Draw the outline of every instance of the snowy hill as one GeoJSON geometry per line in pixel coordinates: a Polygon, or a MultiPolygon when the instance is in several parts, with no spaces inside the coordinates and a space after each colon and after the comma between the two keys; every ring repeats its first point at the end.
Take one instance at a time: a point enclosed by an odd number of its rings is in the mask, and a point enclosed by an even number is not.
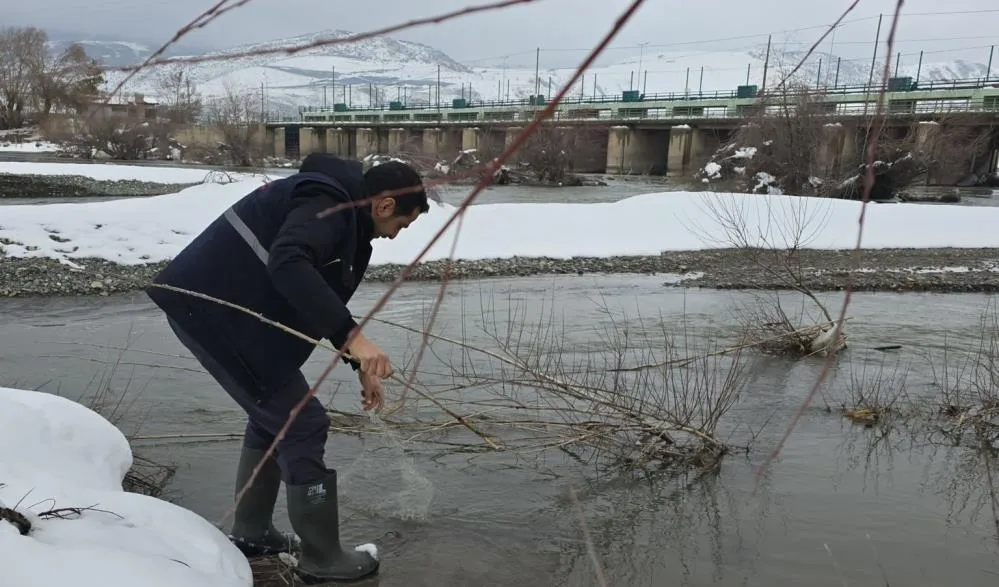
{"type": "MultiPolygon", "coordinates": [[[[204,97],[224,96],[228,87],[265,98],[270,114],[293,115],[303,106],[319,107],[345,101],[358,108],[400,99],[412,107],[435,102],[439,72],[441,102],[448,105],[453,98],[464,97],[474,100],[523,99],[535,92],[534,68],[470,67],[431,46],[384,37],[321,47],[289,55],[281,53],[171,66],[183,67],[204,97]]],[[[766,47],[758,47],[746,52],[648,51],[640,58],[636,56],[588,70],[582,82],[572,89],[571,97],[618,96],[622,90],[637,89],[649,94],[713,92],[729,92],[748,82],[762,86],[766,47]]],[[[849,59],[816,51],[794,77],[810,85],[857,85],[867,83],[871,64],[869,57],[849,59]]],[[[923,82],[985,77],[986,64],[960,61],[921,64],[919,79],[923,82]]],[[[308,44],[323,38],[342,38],[352,34],[346,31],[332,30],[291,38],[246,45],[215,53],[221,55],[308,44]]],[[[775,47],[771,52],[766,85],[770,88],[805,55],[799,51],[781,51],[775,47]]],[[[570,68],[547,69],[542,55],[539,90],[543,95],[554,95],[573,72],[570,68]]],[[[123,92],[142,92],[153,98],[156,94],[155,80],[165,66],[143,73],[127,85],[123,92]]],[[[120,50],[131,49],[139,59],[149,54],[147,48],[122,42],[120,50]]],[[[916,76],[916,62],[901,62],[898,74],[916,76]]],[[[116,85],[123,73],[109,72],[109,84],[116,85]]],[[[119,46],[105,43],[98,47],[108,53],[119,46]]],[[[874,80],[880,79],[882,63],[875,65],[874,80]]]]}
{"type": "Polygon", "coordinates": [[[53,40],[48,43],[48,50],[50,54],[57,55],[61,53],[74,43],[80,44],[89,56],[96,59],[101,63],[107,66],[123,66],[130,65],[140,62],[152,53],[151,49],[141,44],[123,41],[107,41],[85,40],[80,41],[68,40],[53,40]]]}
{"type": "MultiPolygon", "coordinates": [[[[48,53],[54,56],[61,53],[72,44],[81,44],[89,56],[94,58],[104,65],[113,67],[133,65],[140,63],[148,57],[154,50],[153,46],[145,43],[125,40],[96,37],[81,39],[67,32],[50,32],[50,39],[47,45],[48,53]]],[[[165,54],[170,56],[200,51],[182,44],[168,49],[165,54]]]]}

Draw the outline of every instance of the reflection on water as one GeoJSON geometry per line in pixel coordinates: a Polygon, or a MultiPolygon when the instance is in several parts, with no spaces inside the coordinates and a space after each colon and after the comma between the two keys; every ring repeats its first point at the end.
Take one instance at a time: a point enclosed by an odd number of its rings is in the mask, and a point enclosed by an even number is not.
{"type": "MultiPolygon", "coordinates": [[[[776,443],[822,368],[822,359],[754,359],[744,394],[724,419],[723,434],[732,444],[751,442],[751,452],[728,454],[718,475],[603,475],[561,451],[510,453],[457,449],[446,443],[482,443],[458,426],[433,432],[399,431],[398,442],[386,434],[331,434],[328,462],[342,472],[345,539],[351,541],[378,539],[385,554],[380,585],[599,585],[582,524],[588,529],[601,570],[610,585],[805,585],[817,587],[851,585],[994,585],[997,577],[995,529],[983,490],[986,469],[968,449],[947,447],[939,439],[900,428],[867,428],[849,423],[837,412],[861,366],[905,369],[905,390],[915,398],[931,394],[938,379],[920,353],[941,348],[945,338],[973,343],[987,296],[920,294],[854,294],[849,315],[851,346],[757,488],[757,468],[776,443]],[[888,354],[873,349],[889,342],[903,347],[888,354]]],[[[153,437],[183,433],[240,432],[242,416],[207,376],[197,370],[144,296],[0,301],[0,384],[35,387],[79,398],[117,362],[110,386],[116,394],[128,389],[126,431],[153,437]],[[129,346],[128,353],[91,345],[129,346]]],[[[736,303],[756,297],[738,293],[663,288],[661,277],[633,276],[570,276],[471,281],[452,284],[436,323],[439,334],[481,347],[498,348],[481,330],[514,314],[523,331],[544,332],[565,347],[564,367],[585,363],[608,342],[607,332],[630,331],[632,343],[654,347],[656,339],[635,334],[655,332],[659,318],[693,342],[736,340],[736,303]]],[[[170,496],[215,523],[229,506],[239,441],[189,438],[136,442],[144,456],[180,465],[170,496]]],[[[383,316],[419,329],[438,288],[433,284],[406,284],[383,316]]],[[[420,380],[443,388],[454,384],[450,367],[457,354],[446,344],[436,342],[421,364],[420,380]]],[[[357,411],[358,395],[349,370],[336,369],[319,397],[337,410],[357,411]]],[[[370,334],[403,363],[412,359],[420,337],[383,324],[372,324],[370,334]]],[[[384,284],[365,286],[352,310],[364,313],[384,291],[384,284]]],[[[319,352],[305,370],[313,381],[325,363],[319,352]]],[[[424,401],[418,413],[441,418],[432,404],[424,401]]],[[[829,293],[822,301],[837,309],[842,295],[829,293]]],[[[280,500],[276,523],[288,527],[280,500]]],[[[480,359],[466,359],[481,370],[490,364],[480,359]]]]}

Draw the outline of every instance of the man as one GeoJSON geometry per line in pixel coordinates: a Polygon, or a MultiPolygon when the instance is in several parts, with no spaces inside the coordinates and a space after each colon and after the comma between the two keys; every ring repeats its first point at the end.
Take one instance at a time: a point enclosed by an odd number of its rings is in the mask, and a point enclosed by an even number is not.
{"type": "MultiPolygon", "coordinates": [[[[306,156],[297,174],[261,186],[228,208],[171,261],[152,283],[200,293],[246,308],[315,339],[327,339],[355,360],[344,359],[358,372],[365,410],[380,410],[384,402],[381,380],[392,372],[387,354],[360,331],[346,350],[343,345],[357,325],[345,307],[366,271],[375,238],[392,238],[430,208],[420,176],[407,165],[390,161],[363,172],[361,164],[321,153],[306,156]],[[407,190],[411,192],[364,201],[388,190],[407,190]],[[339,210],[319,217],[319,213],[338,206],[339,210]]],[[[318,399],[311,397],[275,449],[276,459],[268,459],[237,506],[230,538],[248,557],[287,552],[300,540],[299,573],[307,583],[359,579],[377,572],[380,563],[367,553],[340,548],[336,470],[326,468],[323,455],[330,421],[318,399]],[[297,537],[278,533],[271,520],[281,480],[286,484],[288,516],[297,537]]],[[[249,415],[236,474],[236,491],[241,489],[297,403],[308,393],[310,386],[300,370],[315,346],[241,311],[189,294],[154,286],[147,293],[164,312],[174,333],[218,383],[249,415]]]]}

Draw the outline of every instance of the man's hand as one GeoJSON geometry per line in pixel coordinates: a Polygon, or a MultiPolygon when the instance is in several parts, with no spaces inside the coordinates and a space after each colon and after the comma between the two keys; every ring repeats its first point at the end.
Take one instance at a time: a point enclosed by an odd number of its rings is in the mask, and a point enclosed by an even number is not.
{"type": "Polygon", "coordinates": [[[361,332],[358,332],[354,340],[350,344],[348,352],[356,361],[360,363],[360,371],[366,374],[379,379],[383,379],[392,374],[391,364],[387,354],[361,332]]]}
{"type": "Polygon", "coordinates": [[[362,405],[365,412],[373,408],[376,412],[380,412],[384,406],[384,390],[380,379],[376,377],[360,371],[358,373],[360,383],[362,387],[362,405]]]}

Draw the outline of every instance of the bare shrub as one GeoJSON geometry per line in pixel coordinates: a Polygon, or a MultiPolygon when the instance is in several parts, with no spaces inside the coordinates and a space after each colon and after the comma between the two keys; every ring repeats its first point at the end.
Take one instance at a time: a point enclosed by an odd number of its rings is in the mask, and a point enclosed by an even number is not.
{"type": "Polygon", "coordinates": [[[582,126],[557,126],[553,124],[545,124],[538,129],[518,151],[517,158],[521,170],[530,173],[534,180],[543,184],[560,185],[577,185],[582,182],[577,176],[580,165],[585,169],[594,168],[593,160],[607,159],[601,146],[606,141],[599,129],[582,126]]]}
{"type": "MultiPolygon", "coordinates": [[[[514,304],[503,310],[484,300],[479,329],[492,341],[490,348],[476,348],[464,342],[468,330],[462,325],[462,340],[455,340],[384,320],[372,319],[429,338],[428,352],[445,366],[448,383],[409,397],[408,411],[419,413],[418,403],[431,395],[439,405],[447,405],[480,435],[495,439],[502,448],[527,458],[555,450],[606,469],[637,469],[675,472],[714,470],[733,446],[721,439],[721,422],[742,391],[746,366],[738,350],[728,353],[700,347],[681,335],[685,326],[660,319],[656,322],[628,320],[603,309],[609,323],[597,348],[569,345],[564,327],[551,309],[532,319],[514,304]]],[[[440,433],[458,423],[428,422],[424,415],[417,428],[440,433]]],[[[391,409],[387,419],[402,416],[402,402],[391,409]]],[[[394,420],[394,425],[414,427],[403,418],[394,420]]]]}
{"type": "Polygon", "coordinates": [[[106,157],[117,160],[136,160],[145,159],[151,150],[166,147],[169,141],[169,130],[166,125],[153,121],[141,121],[124,114],[99,114],[90,117],[80,125],[72,135],[66,138],[66,150],[86,158],[106,157]]]}
{"type": "Polygon", "coordinates": [[[803,325],[799,320],[810,313],[803,309],[798,321],[790,320],[777,292],[769,294],[769,300],[758,299],[756,307],[743,308],[740,316],[749,343],[764,351],[784,355],[804,355],[836,353],[847,345],[843,325],[838,327],[827,308],[809,288],[806,281],[806,268],[802,265],[799,253],[814,237],[823,226],[829,202],[805,197],[775,199],[735,196],[705,193],[702,202],[715,227],[690,227],[707,243],[736,249],[748,265],[753,266],[788,290],[798,292],[809,301],[812,309],[821,314],[818,322],[803,325]]]}
{"type": "Polygon", "coordinates": [[[936,122],[900,122],[899,116],[874,131],[871,116],[859,117],[862,123],[854,124],[840,116],[824,99],[826,90],[798,82],[763,92],[749,111],[747,122],[736,131],[730,141],[711,155],[706,165],[695,174],[703,183],[714,184],[733,191],[756,193],[784,193],[807,196],[862,199],[863,178],[866,173],[865,148],[868,133],[878,132],[873,168],[875,179],[870,198],[874,200],[890,199],[923,177],[929,183],[953,183],[970,172],[970,163],[983,152],[993,134],[993,124],[983,119],[976,125],[963,113],[951,114],[936,122]]]}
{"type": "Polygon", "coordinates": [[[901,366],[898,362],[889,370],[883,358],[875,367],[865,360],[859,370],[853,362],[849,366],[850,371],[845,396],[840,403],[842,414],[851,421],[868,426],[885,423],[891,419],[904,416],[916,407],[910,403],[906,385],[908,366],[901,366]],[[872,372],[867,370],[872,366],[872,372]]]}
{"type": "Polygon", "coordinates": [[[992,450],[999,448],[999,315],[994,305],[994,301],[990,299],[980,318],[980,329],[976,347],[962,350],[944,347],[942,365],[931,353],[926,360],[933,370],[936,387],[940,393],[937,403],[940,418],[940,431],[955,444],[960,444],[970,435],[974,446],[988,447],[992,450]]]}
{"type": "Polygon", "coordinates": [[[48,36],[40,29],[32,27],[25,28],[5,28],[0,31],[0,130],[23,126],[29,108],[33,105],[38,75],[43,69],[46,56],[45,44],[48,36]]]}
{"type": "Polygon", "coordinates": [[[226,155],[230,163],[240,166],[251,167],[261,160],[264,154],[263,137],[260,126],[259,103],[253,92],[240,89],[228,82],[225,86],[225,92],[222,96],[205,101],[206,123],[218,130],[224,142],[218,146],[220,152],[226,155]]]}

